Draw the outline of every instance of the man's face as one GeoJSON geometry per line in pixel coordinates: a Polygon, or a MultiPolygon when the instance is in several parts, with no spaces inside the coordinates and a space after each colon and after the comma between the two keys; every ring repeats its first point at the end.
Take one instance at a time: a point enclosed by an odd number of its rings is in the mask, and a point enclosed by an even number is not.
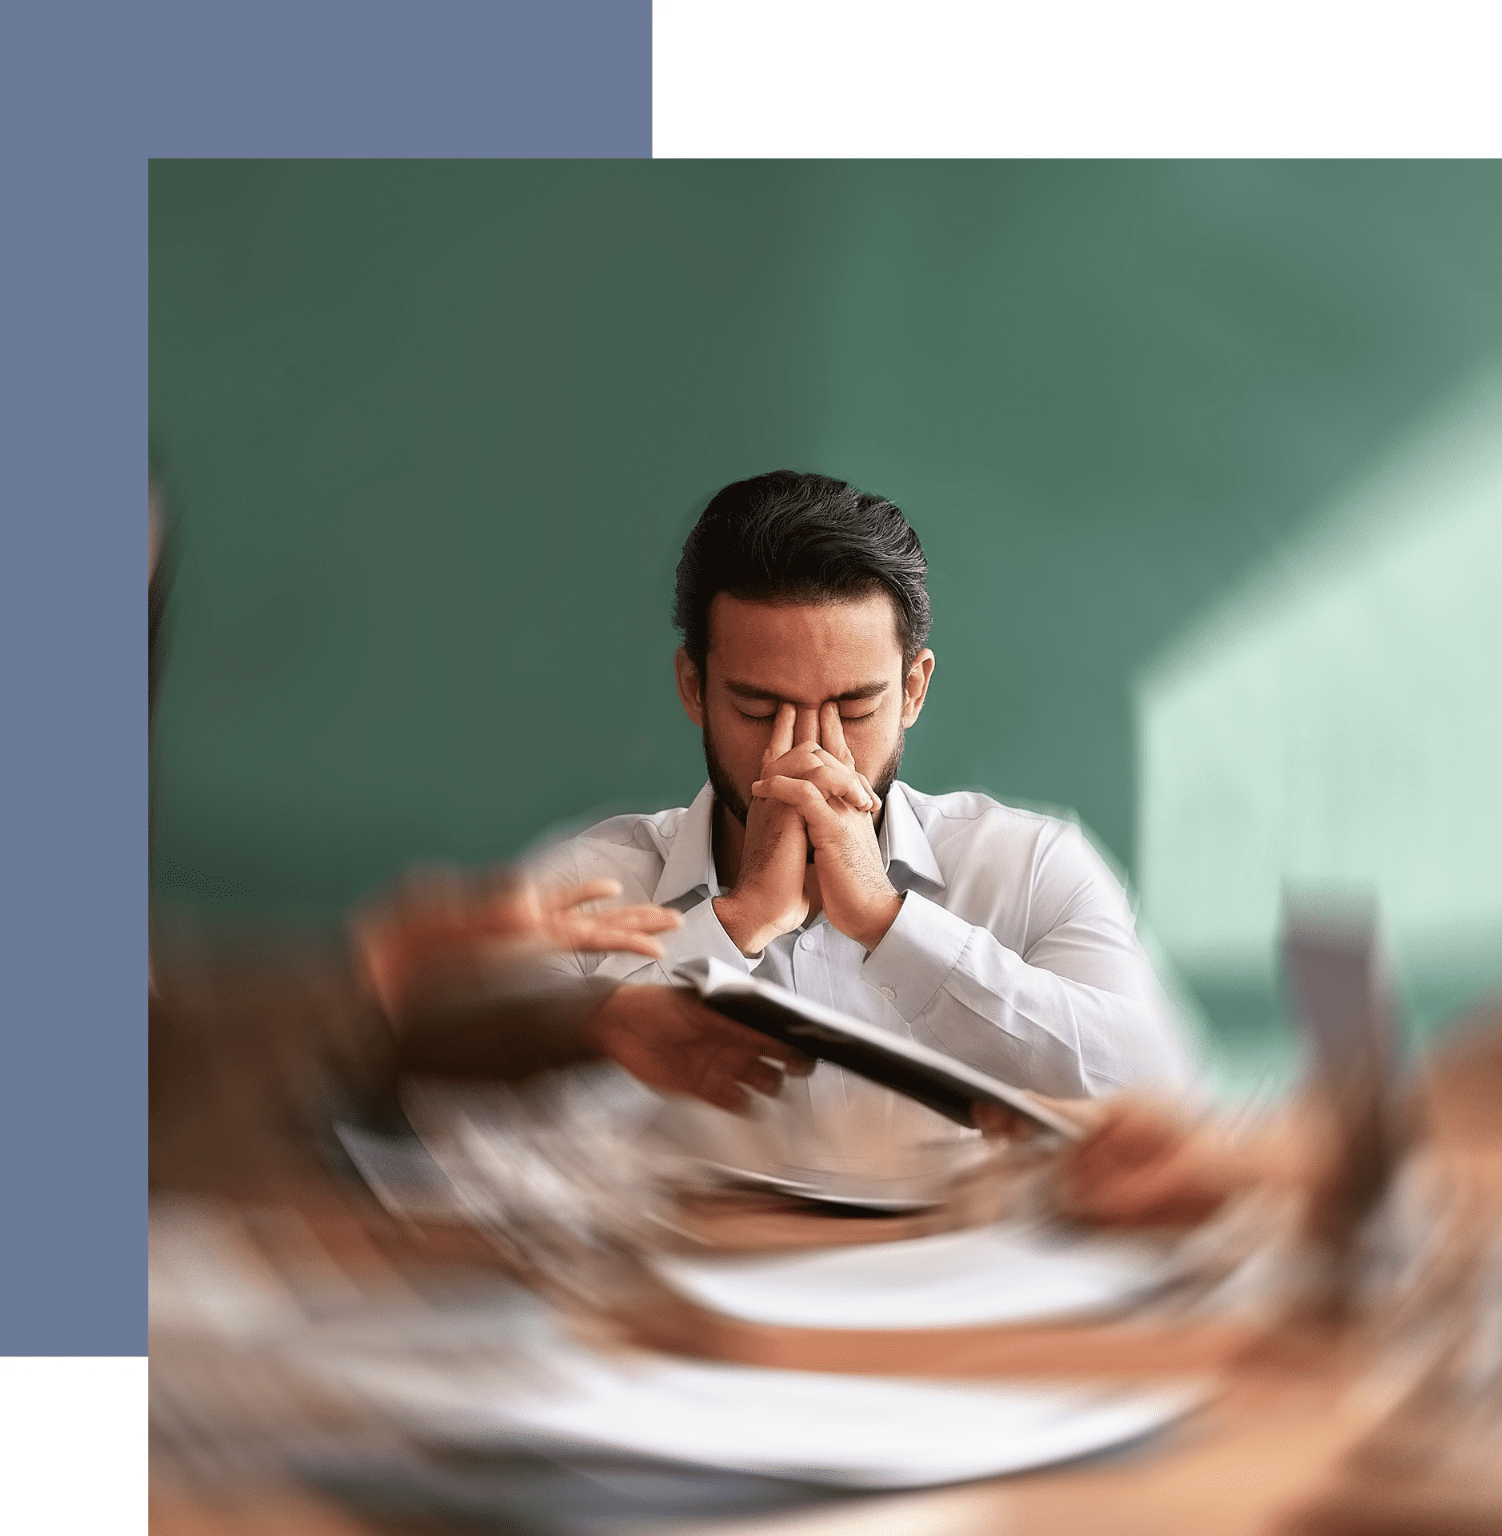
{"type": "Polygon", "coordinates": [[[682,649],[675,660],[680,697],[689,716],[704,732],[706,758],[715,792],[737,818],[744,821],[752,785],[759,777],[779,704],[794,704],[799,726],[816,728],[820,706],[831,701],[838,705],[842,731],[857,768],[884,799],[900,763],[904,732],[920,712],[935,658],[925,649],[904,672],[892,599],[883,591],[848,601],[784,604],[745,601],[720,592],[711,603],[706,677],[702,679],[682,649]]]}

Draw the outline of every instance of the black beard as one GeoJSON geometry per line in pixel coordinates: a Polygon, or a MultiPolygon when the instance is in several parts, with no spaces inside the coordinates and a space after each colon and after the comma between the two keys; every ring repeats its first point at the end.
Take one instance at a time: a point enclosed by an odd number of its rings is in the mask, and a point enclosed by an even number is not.
{"type": "MultiPolygon", "coordinates": [[[[718,801],[744,828],[746,824],[749,807],[731,780],[714,746],[707,719],[702,733],[704,754],[709,781],[718,801]]],[[[901,732],[893,752],[872,784],[873,790],[884,807],[890,790],[898,775],[905,743],[905,732],[901,732]]],[[[813,854],[810,847],[809,858],[811,863],[813,854]]]]}
{"type": "Polygon", "coordinates": [[[713,744],[707,718],[702,733],[703,749],[709,781],[719,804],[731,813],[744,827],[746,823],[749,807],[731,780],[713,744]]]}

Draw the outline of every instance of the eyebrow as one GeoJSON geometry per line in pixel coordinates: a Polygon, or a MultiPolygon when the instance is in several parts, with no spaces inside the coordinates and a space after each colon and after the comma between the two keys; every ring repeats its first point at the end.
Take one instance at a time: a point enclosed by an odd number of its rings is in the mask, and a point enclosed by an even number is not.
{"type": "MultiPolygon", "coordinates": [[[[780,693],[743,682],[732,680],[725,683],[727,690],[738,697],[779,703],[788,702],[780,693]]],[[[850,702],[876,698],[888,690],[890,684],[886,681],[875,681],[842,692],[826,702],[850,702]]]]}

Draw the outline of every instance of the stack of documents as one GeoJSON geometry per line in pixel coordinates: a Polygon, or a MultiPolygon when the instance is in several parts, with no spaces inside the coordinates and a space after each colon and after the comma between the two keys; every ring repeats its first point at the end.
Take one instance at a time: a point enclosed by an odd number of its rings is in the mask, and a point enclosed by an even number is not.
{"type": "MultiPolygon", "coordinates": [[[[492,1350],[485,1368],[465,1368],[456,1352],[403,1353],[398,1343],[326,1356],[327,1365],[425,1440],[483,1454],[525,1449],[558,1457],[626,1456],[854,1488],[914,1487],[1019,1471],[1124,1443],[1164,1425],[1203,1399],[1203,1384],[1141,1390],[917,1380],[779,1370],[593,1349],[571,1337],[540,1303],[519,1303],[529,1314],[521,1328],[514,1304],[505,1326],[525,1346],[503,1368],[492,1350]]],[[[753,1259],[660,1258],[658,1272],[681,1292],[721,1312],[767,1323],[830,1327],[937,1327],[1085,1315],[1131,1301],[1159,1280],[1163,1260],[1147,1246],[1093,1241],[1075,1246],[1023,1227],[1003,1226],[912,1241],[753,1259]]]]}
{"type": "MultiPolygon", "coordinates": [[[[345,1357],[337,1373],[426,1442],[480,1454],[526,1449],[567,1460],[627,1455],[658,1463],[728,1469],[839,1487],[879,1489],[924,1486],[1019,1471],[1125,1443],[1172,1421],[1203,1400],[1204,1388],[1192,1384],[1146,1391],[949,1383],[761,1369],[588,1349],[557,1330],[528,1368],[467,1372],[451,1360],[442,1366],[366,1353],[345,1357]]],[[[528,1330],[534,1348],[543,1343],[535,1327],[528,1330]]]]}

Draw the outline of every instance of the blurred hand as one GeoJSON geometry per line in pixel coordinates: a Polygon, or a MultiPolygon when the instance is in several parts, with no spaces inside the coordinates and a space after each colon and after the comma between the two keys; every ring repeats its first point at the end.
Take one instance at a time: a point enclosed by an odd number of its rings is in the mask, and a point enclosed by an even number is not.
{"type": "Polygon", "coordinates": [[[570,887],[546,886],[513,873],[468,878],[450,870],[412,874],[353,917],[350,925],[361,981],[390,1017],[398,1017],[413,996],[444,974],[472,972],[558,950],[633,952],[656,960],[665,953],[655,934],[680,926],[681,917],[673,911],[648,905],[581,910],[588,904],[620,895],[617,881],[600,880],[570,887]]]}
{"type": "Polygon", "coordinates": [[[786,1072],[805,1076],[815,1064],[790,1048],[712,1012],[686,991],[659,985],[622,985],[594,1012],[585,1028],[592,1044],[643,1082],[660,1092],[688,1095],[735,1113],[749,1108],[746,1088],[771,1096],[779,1092],[786,1072]]]}
{"type": "Polygon", "coordinates": [[[1093,1130],[1067,1153],[1058,1174],[1056,1200],[1063,1215],[1104,1224],[1192,1224],[1206,1218],[1234,1193],[1257,1179],[1255,1168],[1228,1155],[1228,1150],[1207,1128],[1194,1125],[1172,1108],[1139,1100],[1120,1098],[1102,1102],[1093,1130]]]}
{"type": "MultiPolygon", "coordinates": [[[[989,1102],[978,1102],[972,1105],[972,1121],[986,1136],[1025,1140],[1046,1132],[1046,1128],[1019,1111],[989,1102]]],[[[1057,1113],[1082,1129],[1089,1129],[1097,1123],[1108,1107],[1103,1101],[1088,1099],[1059,1099],[1025,1091],[1025,1097],[1057,1113]]]]}

